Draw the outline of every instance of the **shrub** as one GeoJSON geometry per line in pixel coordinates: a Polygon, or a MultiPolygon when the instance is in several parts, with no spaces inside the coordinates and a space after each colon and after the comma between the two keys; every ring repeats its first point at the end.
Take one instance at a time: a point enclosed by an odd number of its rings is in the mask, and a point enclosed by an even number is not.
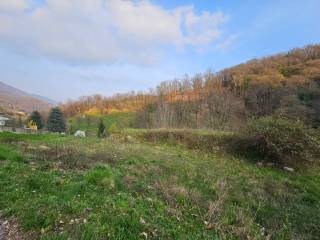
{"type": "Polygon", "coordinates": [[[300,74],[302,70],[298,67],[294,66],[284,66],[282,65],[278,67],[278,69],[279,73],[285,77],[291,77],[291,76],[300,74]]]}
{"type": "Polygon", "coordinates": [[[223,146],[227,144],[232,137],[232,134],[228,132],[217,132],[213,133],[201,134],[191,130],[152,130],[145,132],[141,133],[139,137],[149,142],[163,142],[171,144],[181,144],[185,146],[190,149],[200,150],[208,152],[213,152],[218,148],[223,146]]]}
{"type": "Polygon", "coordinates": [[[100,123],[99,121],[97,136],[100,137],[98,138],[103,137],[106,135],[106,128],[104,124],[103,119],[100,119],[100,123]]]}
{"type": "Polygon", "coordinates": [[[115,184],[115,177],[113,172],[111,168],[107,165],[99,165],[91,169],[86,173],[85,178],[87,182],[93,185],[100,186],[110,189],[114,188],[115,184]]]}
{"type": "Polygon", "coordinates": [[[320,141],[319,132],[316,130],[308,128],[300,121],[295,121],[277,117],[269,116],[250,121],[243,132],[241,133],[237,142],[237,146],[241,151],[245,151],[246,154],[252,154],[266,160],[279,164],[295,165],[304,163],[311,162],[319,157],[320,149],[320,141]]]}
{"type": "Polygon", "coordinates": [[[108,131],[110,134],[121,133],[122,128],[117,124],[116,123],[112,123],[108,129],[108,131]]]}

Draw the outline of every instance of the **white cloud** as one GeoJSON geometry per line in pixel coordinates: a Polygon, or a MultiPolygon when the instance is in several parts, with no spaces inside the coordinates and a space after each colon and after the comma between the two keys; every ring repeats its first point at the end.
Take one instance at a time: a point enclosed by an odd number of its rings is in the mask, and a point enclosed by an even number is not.
{"type": "Polygon", "coordinates": [[[232,46],[239,38],[239,34],[235,34],[233,35],[232,35],[228,37],[218,44],[217,44],[216,48],[220,50],[226,50],[232,46]]]}
{"type": "Polygon", "coordinates": [[[28,4],[25,0],[1,0],[0,3],[0,11],[12,11],[23,10],[27,8],[28,4]]]}
{"type": "Polygon", "coordinates": [[[192,6],[182,6],[170,9],[166,9],[147,0],[50,0],[42,4],[35,4],[35,0],[0,0],[0,42],[8,44],[24,52],[52,57],[66,61],[105,62],[152,63],[162,56],[164,47],[173,47],[181,49],[187,46],[196,47],[203,47],[221,38],[221,25],[227,21],[227,17],[221,12],[204,12],[197,14],[192,6]],[[11,9],[10,13],[3,9],[11,9]]]}

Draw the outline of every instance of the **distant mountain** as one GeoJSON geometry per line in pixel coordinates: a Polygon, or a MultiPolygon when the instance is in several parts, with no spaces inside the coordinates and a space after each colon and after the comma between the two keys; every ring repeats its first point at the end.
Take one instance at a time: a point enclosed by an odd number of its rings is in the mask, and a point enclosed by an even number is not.
{"type": "Polygon", "coordinates": [[[56,104],[56,102],[47,98],[38,95],[30,94],[1,82],[0,83],[0,107],[9,111],[14,111],[31,112],[35,110],[42,111],[48,110],[51,107],[56,104]]]}
{"type": "Polygon", "coordinates": [[[53,105],[57,105],[58,103],[58,102],[54,100],[47,97],[46,97],[39,95],[35,94],[31,94],[29,95],[38,99],[49,103],[53,105]]]}

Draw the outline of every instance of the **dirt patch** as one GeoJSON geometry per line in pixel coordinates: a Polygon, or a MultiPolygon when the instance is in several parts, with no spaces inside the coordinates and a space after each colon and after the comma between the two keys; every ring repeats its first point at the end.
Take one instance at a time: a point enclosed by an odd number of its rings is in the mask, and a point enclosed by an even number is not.
{"type": "Polygon", "coordinates": [[[28,232],[26,233],[20,230],[19,224],[17,220],[18,219],[13,218],[9,218],[11,219],[3,220],[5,219],[0,219],[0,240],[28,240],[37,239],[37,235],[36,234],[32,232],[28,232]]]}

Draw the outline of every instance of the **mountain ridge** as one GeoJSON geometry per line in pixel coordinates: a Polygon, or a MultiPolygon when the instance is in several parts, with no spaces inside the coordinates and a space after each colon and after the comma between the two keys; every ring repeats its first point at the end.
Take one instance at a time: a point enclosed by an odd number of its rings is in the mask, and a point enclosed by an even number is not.
{"type": "Polygon", "coordinates": [[[41,111],[45,111],[54,105],[56,105],[55,101],[45,97],[39,95],[33,94],[27,92],[0,81],[0,107],[8,111],[27,112],[25,113],[31,112],[35,110],[41,111]]]}

